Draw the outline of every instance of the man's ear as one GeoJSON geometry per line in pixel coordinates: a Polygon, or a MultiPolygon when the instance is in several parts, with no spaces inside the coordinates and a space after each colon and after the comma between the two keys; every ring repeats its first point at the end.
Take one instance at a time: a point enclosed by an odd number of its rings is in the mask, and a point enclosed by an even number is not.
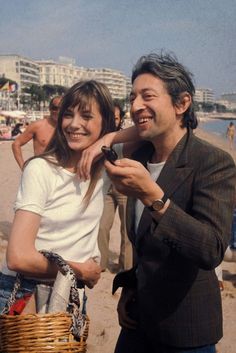
{"type": "Polygon", "coordinates": [[[185,113],[191,104],[192,100],[191,95],[187,92],[182,92],[180,96],[178,101],[175,105],[175,110],[177,115],[181,115],[185,113]]]}

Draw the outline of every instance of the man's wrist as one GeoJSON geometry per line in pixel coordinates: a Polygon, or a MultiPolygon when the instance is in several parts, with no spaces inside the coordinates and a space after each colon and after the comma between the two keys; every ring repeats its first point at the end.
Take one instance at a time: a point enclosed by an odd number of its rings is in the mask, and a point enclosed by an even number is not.
{"type": "Polygon", "coordinates": [[[166,194],[162,194],[164,195],[160,198],[155,199],[150,206],[147,206],[150,211],[153,212],[157,211],[158,212],[163,209],[168,198],[166,194]]]}
{"type": "Polygon", "coordinates": [[[114,138],[115,138],[116,134],[116,132],[113,132],[109,133],[105,135],[104,135],[102,139],[104,143],[102,144],[109,147],[112,146],[114,138]]]}
{"type": "Polygon", "coordinates": [[[164,214],[168,208],[170,204],[170,199],[167,199],[163,207],[163,208],[158,211],[156,210],[157,211],[153,210],[155,211],[150,211],[151,215],[153,218],[154,219],[157,221],[159,221],[164,214]]]}

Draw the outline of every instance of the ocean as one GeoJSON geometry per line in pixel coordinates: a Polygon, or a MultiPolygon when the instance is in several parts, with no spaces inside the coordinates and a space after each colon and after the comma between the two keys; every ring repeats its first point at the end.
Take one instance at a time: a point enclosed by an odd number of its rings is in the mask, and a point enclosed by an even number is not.
{"type": "Polygon", "coordinates": [[[206,131],[222,137],[226,138],[226,134],[227,126],[229,125],[230,121],[234,122],[236,126],[236,122],[233,121],[235,120],[221,119],[210,119],[206,121],[200,121],[199,126],[202,129],[206,131]]]}

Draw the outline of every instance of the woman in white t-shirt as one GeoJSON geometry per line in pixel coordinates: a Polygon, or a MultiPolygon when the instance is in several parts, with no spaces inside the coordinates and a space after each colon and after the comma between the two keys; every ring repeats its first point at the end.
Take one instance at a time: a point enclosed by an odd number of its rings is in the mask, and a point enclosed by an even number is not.
{"type": "Polygon", "coordinates": [[[100,255],[97,244],[97,237],[100,219],[103,209],[103,196],[107,191],[108,187],[103,169],[103,160],[101,159],[94,163],[90,180],[79,180],[77,175],[78,171],[78,164],[82,151],[104,135],[115,130],[115,126],[112,99],[108,89],[105,85],[92,80],[76,83],[65,95],[62,101],[55,133],[44,154],[33,158],[26,163],[23,173],[15,205],[15,216],[7,248],[6,259],[0,275],[0,311],[2,311],[11,292],[15,279],[16,272],[23,274],[25,278],[19,296],[34,290],[35,285],[40,282],[54,280],[58,269],[48,261],[39,251],[43,249],[54,252],[62,256],[70,265],[74,271],[77,278],[90,288],[96,284],[100,276],[101,269],[99,263],[100,255]]]}

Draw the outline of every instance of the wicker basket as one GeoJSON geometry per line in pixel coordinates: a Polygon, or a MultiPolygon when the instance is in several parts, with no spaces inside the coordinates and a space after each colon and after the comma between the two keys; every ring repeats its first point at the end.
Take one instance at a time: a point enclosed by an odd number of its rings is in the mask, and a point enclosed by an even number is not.
{"type": "Polygon", "coordinates": [[[80,340],[75,339],[71,332],[72,322],[72,314],[65,312],[60,313],[32,314],[24,314],[13,316],[14,315],[2,314],[0,316],[0,353],[46,353],[50,352],[59,353],[85,353],[87,349],[86,341],[88,336],[89,326],[89,320],[86,315],[85,323],[80,340]]]}
{"type": "Polygon", "coordinates": [[[53,314],[28,314],[16,316],[6,315],[0,315],[0,353],[44,353],[48,352],[63,353],[86,353],[86,340],[88,336],[89,320],[87,317],[84,333],[80,340],[81,341],[76,341],[70,332],[71,322],[71,315],[66,313],[57,313],[53,314]]]}

